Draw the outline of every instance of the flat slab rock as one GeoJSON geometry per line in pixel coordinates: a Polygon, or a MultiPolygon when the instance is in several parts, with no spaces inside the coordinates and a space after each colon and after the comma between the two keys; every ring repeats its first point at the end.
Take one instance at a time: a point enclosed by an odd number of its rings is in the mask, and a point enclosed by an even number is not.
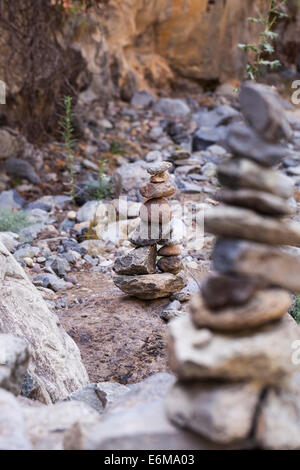
{"type": "Polygon", "coordinates": [[[271,193],[286,199],[292,196],[294,187],[294,184],[292,179],[272,169],[264,168],[252,161],[241,158],[232,158],[223,162],[218,166],[217,173],[218,178],[221,184],[231,189],[238,189],[247,188],[271,193]]]}
{"type": "Polygon", "coordinates": [[[300,253],[298,248],[294,248],[290,253],[289,248],[277,248],[263,244],[242,240],[226,238],[219,238],[215,245],[212,258],[213,258],[214,269],[222,273],[238,273],[246,275],[252,275],[261,279],[261,284],[266,283],[273,285],[282,287],[296,294],[300,294],[300,253]]]}
{"type": "Polygon", "coordinates": [[[259,327],[268,323],[279,319],[287,313],[292,304],[292,299],[289,293],[280,289],[268,289],[257,292],[245,305],[233,307],[229,307],[216,311],[209,310],[205,305],[200,295],[195,295],[192,300],[191,305],[191,311],[193,320],[197,327],[205,327],[217,331],[226,331],[231,332],[236,331],[240,331],[259,327]]]}
{"type": "Polygon", "coordinates": [[[294,198],[290,198],[287,200],[267,192],[248,189],[233,190],[226,189],[217,193],[216,198],[226,204],[247,208],[252,209],[263,214],[273,216],[279,216],[292,215],[296,213],[297,207],[296,202],[294,198]]]}
{"type": "Polygon", "coordinates": [[[252,428],[255,413],[261,391],[261,387],[254,382],[250,382],[231,384],[200,382],[183,383],[177,382],[170,391],[166,402],[167,414],[170,420],[175,424],[181,427],[196,433],[210,440],[215,443],[224,444],[228,444],[245,439],[249,436],[252,428]]]}
{"type": "Polygon", "coordinates": [[[182,317],[172,321],[169,326],[170,335],[169,344],[169,362],[172,369],[181,380],[200,379],[222,379],[230,381],[256,379],[266,384],[278,383],[287,375],[299,370],[299,367],[291,362],[291,344],[299,338],[299,327],[288,314],[281,320],[255,330],[236,333],[213,333],[207,329],[196,328],[190,317],[182,317]]]}
{"type": "Polygon", "coordinates": [[[174,275],[170,273],[158,273],[156,274],[138,276],[118,276],[114,278],[114,284],[126,294],[136,297],[140,299],[150,300],[167,297],[172,294],[178,292],[186,286],[183,277],[174,275]]]}
{"type": "Polygon", "coordinates": [[[205,214],[205,227],[208,232],[224,237],[231,237],[244,239],[264,243],[276,245],[283,245],[300,246],[300,224],[296,222],[285,220],[284,222],[279,219],[275,219],[270,217],[262,216],[248,209],[238,208],[230,206],[221,205],[209,210],[205,214]]]}

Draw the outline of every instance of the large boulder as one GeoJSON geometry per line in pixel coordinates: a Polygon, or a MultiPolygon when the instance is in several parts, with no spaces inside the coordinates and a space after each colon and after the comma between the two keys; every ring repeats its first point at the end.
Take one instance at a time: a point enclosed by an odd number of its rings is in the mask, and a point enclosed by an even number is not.
{"type": "Polygon", "coordinates": [[[35,384],[36,392],[34,398],[46,403],[50,403],[66,397],[72,392],[88,383],[88,376],[81,359],[79,351],[73,340],[68,336],[61,326],[56,315],[49,310],[41,295],[27,277],[24,271],[4,246],[0,242],[0,332],[8,333],[25,339],[28,344],[31,357],[29,364],[28,371],[35,384]]]}

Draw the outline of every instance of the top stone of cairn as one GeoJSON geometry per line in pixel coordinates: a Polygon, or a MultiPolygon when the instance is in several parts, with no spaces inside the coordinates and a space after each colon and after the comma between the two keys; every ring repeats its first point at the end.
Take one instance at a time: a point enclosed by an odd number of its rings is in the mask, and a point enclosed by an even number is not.
{"type": "Polygon", "coordinates": [[[281,104],[275,92],[273,92],[271,88],[251,82],[247,82],[241,87],[240,98],[241,111],[247,121],[252,128],[265,139],[271,142],[277,142],[283,139],[290,139],[292,132],[291,128],[281,108],[281,104]]]}

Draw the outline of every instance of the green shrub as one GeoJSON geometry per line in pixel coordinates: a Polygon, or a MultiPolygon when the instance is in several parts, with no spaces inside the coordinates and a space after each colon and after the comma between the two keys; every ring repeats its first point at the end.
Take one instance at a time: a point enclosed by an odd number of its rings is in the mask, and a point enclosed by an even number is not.
{"type": "Polygon", "coordinates": [[[293,304],[290,310],[290,313],[297,323],[300,324],[300,295],[296,295],[298,296],[295,296],[293,304]]]}
{"type": "Polygon", "coordinates": [[[16,233],[19,233],[22,229],[32,224],[30,221],[30,214],[22,210],[18,211],[13,211],[10,209],[2,209],[0,212],[0,232],[9,231],[16,233]]]}
{"type": "Polygon", "coordinates": [[[103,160],[100,165],[99,170],[97,184],[91,183],[88,189],[88,194],[90,199],[93,200],[112,199],[114,195],[114,191],[112,186],[106,173],[106,160],[103,160]]]}

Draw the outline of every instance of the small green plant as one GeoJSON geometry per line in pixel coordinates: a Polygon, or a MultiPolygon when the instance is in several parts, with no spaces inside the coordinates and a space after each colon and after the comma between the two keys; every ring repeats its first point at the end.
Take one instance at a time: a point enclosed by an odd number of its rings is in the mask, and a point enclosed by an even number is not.
{"type": "Polygon", "coordinates": [[[74,130],[72,122],[73,121],[72,104],[72,99],[69,95],[64,98],[64,115],[62,120],[60,124],[63,141],[64,148],[67,158],[67,167],[69,175],[69,183],[71,188],[70,192],[73,200],[75,196],[75,172],[74,165],[75,161],[74,154],[74,149],[76,144],[76,140],[74,137],[74,130]]]}
{"type": "Polygon", "coordinates": [[[30,220],[30,215],[26,212],[21,210],[17,211],[13,211],[10,209],[2,209],[0,212],[0,232],[10,231],[15,233],[19,233],[22,229],[32,224],[30,220]]]}
{"type": "Polygon", "coordinates": [[[294,301],[292,306],[290,310],[290,313],[297,323],[300,324],[300,295],[296,295],[294,298],[294,301]]]}
{"type": "Polygon", "coordinates": [[[110,182],[106,173],[106,160],[103,160],[100,165],[98,175],[97,186],[94,182],[90,184],[88,190],[89,198],[97,200],[107,199],[111,199],[114,194],[113,188],[110,182]]]}
{"type": "Polygon", "coordinates": [[[282,9],[287,0],[269,0],[269,9],[265,15],[259,14],[257,18],[253,17],[248,18],[249,21],[263,26],[263,30],[260,34],[260,40],[258,43],[246,44],[239,44],[238,47],[246,52],[250,51],[254,52],[255,58],[252,62],[247,64],[246,69],[246,75],[251,80],[255,80],[261,74],[262,67],[266,67],[267,69],[274,70],[281,66],[280,60],[268,60],[268,58],[274,54],[275,50],[273,44],[278,35],[273,30],[274,25],[281,19],[287,16],[282,9]]]}
{"type": "Polygon", "coordinates": [[[300,295],[296,295],[298,296],[295,296],[293,304],[290,310],[290,313],[291,315],[299,325],[300,323],[300,295]]]}
{"type": "Polygon", "coordinates": [[[116,155],[121,154],[123,153],[123,149],[121,144],[117,141],[113,141],[110,145],[110,147],[109,152],[116,155]]]}

